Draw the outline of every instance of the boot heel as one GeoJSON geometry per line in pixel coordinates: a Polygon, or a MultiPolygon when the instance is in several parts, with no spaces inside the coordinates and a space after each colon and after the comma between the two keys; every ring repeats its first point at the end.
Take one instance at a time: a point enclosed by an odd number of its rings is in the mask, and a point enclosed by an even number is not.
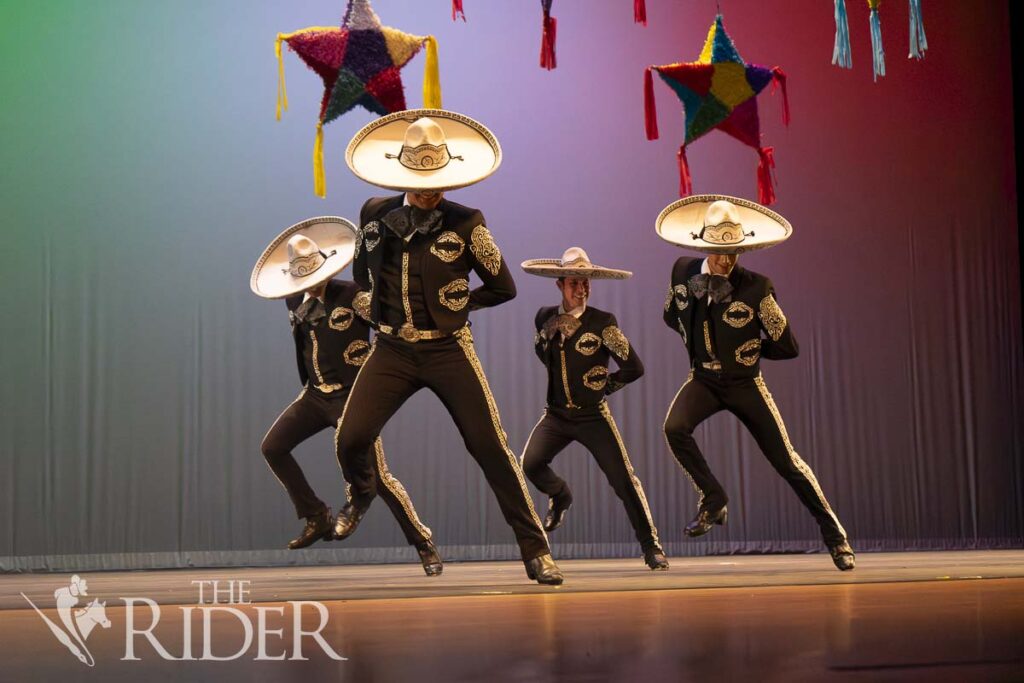
{"type": "Polygon", "coordinates": [[[714,523],[718,525],[722,525],[724,526],[727,522],[728,517],[728,513],[727,509],[723,509],[722,513],[714,523]]]}
{"type": "Polygon", "coordinates": [[[524,563],[526,572],[528,579],[532,580],[536,580],[536,573],[532,569],[529,562],[524,563]]]}

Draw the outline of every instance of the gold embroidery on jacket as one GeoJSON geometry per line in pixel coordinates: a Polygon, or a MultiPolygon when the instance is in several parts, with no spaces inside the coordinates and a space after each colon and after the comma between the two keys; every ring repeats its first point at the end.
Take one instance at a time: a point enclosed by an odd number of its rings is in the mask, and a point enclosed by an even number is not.
{"type": "Polygon", "coordinates": [[[666,298],[664,304],[664,311],[667,312],[669,311],[673,300],[673,289],[670,285],[667,290],[666,298]]]}
{"type": "Polygon", "coordinates": [[[567,403],[566,408],[574,408],[578,407],[573,402],[569,385],[567,371],[565,352],[564,349],[560,349],[561,373],[562,381],[567,403]]]}
{"type": "Polygon", "coordinates": [[[477,259],[491,275],[497,275],[501,267],[501,253],[494,241],[490,232],[485,226],[481,224],[475,227],[471,234],[471,244],[470,248],[473,254],[477,259]]]}
{"type": "Polygon", "coordinates": [[[735,350],[735,359],[738,363],[749,367],[755,365],[758,361],[760,353],[761,338],[747,340],[735,350]]]}
{"type": "Polygon", "coordinates": [[[586,387],[595,391],[600,391],[604,389],[607,383],[608,377],[608,368],[601,365],[597,365],[588,370],[583,376],[583,382],[586,387]]]}
{"type": "Polygon", "coordinates": [[[600,348],[601,342],[601,338],[590,332],[586,332],[579,338],[575,344],[575,350],[583,355],[588,356],[592,355],[600,348]]]}
{"type": "Polygon", "coordinates": [[[438,258],[447,263],[451,263],[460,257],[464,253],[465,242],[458,234],[452,231],[444,231],[440,235],[433,243],[430,248],[430,252],[438,258]]]}
{"type": "Polygon", "coordinates": [[[628,359],[630,349],[628,340],[618,327],[613,324],[604,328],[602,332],[602,339],[606,347],[619,358],[623,361],[628,359]]]}
{"type": "Polygon", "coordinates": [[[360,317],[367,321],[370,321],[371,303],[371,296],[369,292],[363,291],[359,291],[355,296],[352,303],[354,312],[360,317]]]}
{"type": "Polygon", "coordinates": [[[343,359],[345,363],[355,366],[361,366],[366,360],[370,346],[368,342],[364,340],[353,340],[343,352],[343,359]]]}
{"type": "Polygon", "coordinates": [[[372,221],[367,224],[361,232],[362,234],[362,241],[368,252],[372,252],[379,243],[381,238],[379,221],[372,221]]]}
{"type": "Polygon", "coordinates": [[[678,310],[685,310],[688,305],[688,292],[685,284],[678,284],[673,287],[675,303],[678,310]]]}
{"type": "Polygon", "coordinates": [[[322,376],[319,364],[318,353],[319,348],[317,339],[314,330],[310,329],[310,335],[312,342],[312,359],[315,375],[318,382],[316,388],[323,393],[331,393],[344,387],[340,384],[327,384],[322,376]]]}
{"type": "Polygon", "coordinates": [[[456,279],[440,288],[439,293],[439,299],[441,304],[453,311],[459,311],[466,307],[469,300],[469,282],[465,279],[456,279]]]}
{"type": "Polygon", "coordinates": [[[716,359],[717,357],[714,352],[712,348],[710,337],[709,326],[709,321],[704,319],[703,326],[704,339],[706,350],[707,352],[712,359],[716,359]]]}
{"type": "Polygon", "coordinates": [[[773,341],[778,341],[787,326],[787,320],[773,295],[769,294],[761,300],[759,308],[759,314],[762,324],[766,331],[773,341]]]}
{"type": "Polygon", "coordinates": [[[734,328],[741,328],[748,324],[754,317],[754,310],[748,305],[741,301],[733,301],[722,315],[722,321],[734,328]]]}
{"type": "Polygon", "coordinates": [[[345,307],[337,307],[332,310],[328,320],[328,324],[331,329],[338,331],[343,331],[348,329],[351,325],[353,321],[353,310],[345,307]]]}

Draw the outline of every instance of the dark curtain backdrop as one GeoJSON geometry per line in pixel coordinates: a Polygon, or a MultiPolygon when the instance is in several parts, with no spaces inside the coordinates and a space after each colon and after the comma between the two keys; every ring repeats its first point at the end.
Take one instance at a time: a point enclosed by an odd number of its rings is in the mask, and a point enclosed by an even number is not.
{"type": "MultiPolygon", "coordinates": [[[[343,146],[371,116],[361,109],[326,127],[328,200],[314,198],[309,160],[321,87],[293,54],[285,54],[291,109],[275,123],[275,33],[338,20],[343,3],[81,1],[1,5],[0,214],[3,265],[0,409],[0,568],[8,570],[413,560],[385,506],[378,502],[354,538],[298,554],[279,550],[301,525],[258,450],[265,430],[299,390],[284,305],[258,299],[247,290],[250,268],[265,244],[289,223],[327,212],[353,217],[372,191],[344,168],[343,146]]],[[[1021,432],[1022,353],[1009,30],[1007,3],[925,2],[929,51],[924,62],[907,61],[907,3],[882,4],[888,76],[872,83],[867,10],[849,3],[854,70],[832,68],[832,1],[722,1],[727,26],[745,59],[786,69],[793,114],[791,128],[781,126],[778,96],[760,96],[764,140],[777,150],[779,209],[795,226],[794,238],[779,248],[742,257],[744,266],[771,276],[803,350],[796,360],[763,366],[792,437],[860,550],[1020,547],[1024,526],[1021,432]]],[[[680,341],[659,319],[670,267],[681,251],[655,237],[653,219],[676,194],[675,150],[683,132],[678,101],[656,82],[662,140],[644,141],[641,88],[643,66],[696,58],[716,8],[712,0],[648,0],[649,28],[635,27],[627,0],[558,2],[558,70],[539,69],[540,7],[510,0],[466,3],[468,23],[451,23],[448,0],[376,0],[384,23],[439,38],[445,105],[484,120],[505,145],[505,164],[491,180],[451,197],[483,209],[507,261],[556,256],[573,243],[584,246],[595,261],[636,271],[629,282],[594,284],[592,304],[614,311],[649,373],[609,401],[671,555],[819,549],[816,527],[734,417],[718,414],[698,430],[699,441],[732,496],[730,524],[700,541],[685,540],[681,529],[695,509],[695,496],[660,433],[665,411],[688,371],[680,341]]],[[[449,559],[514,558],[511,534],[439,401],[425,393],[413,397],[382,435],[389,461],[449,559]]],[[[535,309],[558,302],[554,284],[519,273],[518,299],[474,316],[474,334],[514,451],[521,449],[544,406],[544,372],[530,350],[535,309]]],[[[625,514],[588,454],[572,446],[555,463],[577,493],[570,521],[551,538],[558,558],[638,555],[625,514]]],[[[696,191],[755,196],[755,153],[717,132],[689,148],[696,191]]],[[[318,491],[337,509],[343,485],[326,433],[301,446],[297,454],[318,491]]],[[[422,54],[403,71],[409,104],[421,104],[422,54]]]]}

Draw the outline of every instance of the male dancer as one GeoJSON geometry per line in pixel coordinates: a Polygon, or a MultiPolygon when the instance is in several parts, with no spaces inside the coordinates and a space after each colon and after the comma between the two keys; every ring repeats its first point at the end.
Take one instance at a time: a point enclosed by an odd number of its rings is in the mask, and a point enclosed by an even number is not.
{"type": "Polygon", "coordinates": [[[644,371],[639,357],[619,328],[614,315],[589,306],[590,279],[626,279],[632,272],[593,265],[582,248],[570,247],[560,259],[535,259],[524,262],[521,267],[529,274],[555,278],[562,297],[561,305],[541,308],[535,318],[535,351],[548,370],[547,405],[544,414],[531,433],[523,453],[523,471],[537,488],[549,496],[549,508],[543,528],[550,533],[562,524],[573,500],[568,484],[549,467],[557,454],[574,441],[582,443],[594,456],[616,494],[622,501],[641,547],[645,563],[653,570],[667,570],[669,565],[661,547],[641,483],[636,475],[605,397],[641,377],[644,371]],[[608,364],[613,357],[620,370],[609,374],[608,364]]]}
{"type": "Polygon", "coordinates": [[[679,258],[674,266],[664,313],[664,322],[681,335],[690,357],[691,372],[669,408],[664,429],[670,448],[700,494],[697,516],[684,529],[693,538],[727,522],[727,497],[692,436],[697,424],[723,409],[733,413],[744,423],[775,470],[784,478],[816,520],[836,567],[845,571],[855,567],[855,554],[837,517],[825,497],[813,472],[793,447],[779,411],[760,373],[759,358],[779,360],[797,357],[798,346],[788,321],[778,305],[771,280],[737,265],[739,252],[770,247],[788,238],[793,228],[782,216],[750,201],[715,195],[698,195],[679,200],[665,209],[659,217],[657,229],[662,238],[684,247],[711,254],[705,259],[679,258]]]}
{"type": "MultiPolygon", "coordinates": [[[[489,130],[467,117],[440,109],[398,112],[367,125],[351,141],[345,158],[356,175],[374,184],[404,191],[399,195],[370,199],[362,208],[354,269],[355,280],[364,290],[354,304],[378,330],[373,347],[364,364],[339,427],[337,442],[339,458],[351,467],[353,488],[368,489],[373,470],[361,457],[388,420],[413,393],[427,387],[442,400],[496,496],[505,519],[514,530],[529,578],[544,584],[562,584],[563,576],[551,556],[548,543],[527,491],[522,471],[507,444],[495,402],[474,347],[468,324],[468,311],[503,303],[516,295],[512,276],[479,211],[444,199],[442,191],[474,183],[490,174],[500,162],[500,148],[489,130]],[[470,290],[469,271],[476,272],[483,285],[470,290]]],[[[368,500],[353,498],[337,518],[336,534],[341,538],[352,533],[365,513],[368,500]]]]}
{"type": "MultiPolygon", "coordinates": [[[[349,263],[354,249],[355,227],[343,218],[322,217],[306,220],[284,231],[264,253],[253,273],[253,290],[261,296],[277,298],[285,296],[292,328],[299,376],[304,388],[297,399],[285,409],[266,434],[261,449],[271,469],[289,495],[299,517],[307,519],[302,533],[288,544],[289,549],[305,548],[322,539],[333,539],[335,521],[328,506],[316,496],[291,452],[297,445],[326,428],[336,428],[359,370],[369,351],[369,326],[353,313],[352,300],[358,289],[354,282],[329,279],[349,263]]],[[[379,437],[370,446],[376,471],[376,490],[385,500],[410,544],[415,546],[427,576],[438,576],[444,568],[429,529],[420,520],[403,486],[388,470],[379,437]]],[[[348,479],[347,463],[339,461],[348,479]]]]}

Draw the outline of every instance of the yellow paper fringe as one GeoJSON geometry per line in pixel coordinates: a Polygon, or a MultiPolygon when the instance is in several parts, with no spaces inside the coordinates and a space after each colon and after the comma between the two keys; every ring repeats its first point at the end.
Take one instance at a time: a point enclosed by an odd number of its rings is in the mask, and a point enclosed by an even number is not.
{"type": "Polygon", "coordinates": [[[442,109],[442,102],[438,58],[438,45],[434,36],[427,36],[426,41],[427,48],[423,89],[424,108],[432,109],[442,109]]]}
{"type": "Polygon", "coordinates": [[[285,85],[284,67],[282,51],[282,42],[285,38],[285,34],[279,33],[275,41],[275,52],[278,63],[279,80],[278,84],[276,108],[276,121],[281,119],[282,109],[286,111],[288,107],[287,95],[285,85]]]}
{"type": "Polygon", "coordinates": [[[321,122],[317,123],[313,155],[314,185],[314,191],[316,195],[322,198],[326,198],[326,187],[323,152],[323,127],[321,122]]]}

